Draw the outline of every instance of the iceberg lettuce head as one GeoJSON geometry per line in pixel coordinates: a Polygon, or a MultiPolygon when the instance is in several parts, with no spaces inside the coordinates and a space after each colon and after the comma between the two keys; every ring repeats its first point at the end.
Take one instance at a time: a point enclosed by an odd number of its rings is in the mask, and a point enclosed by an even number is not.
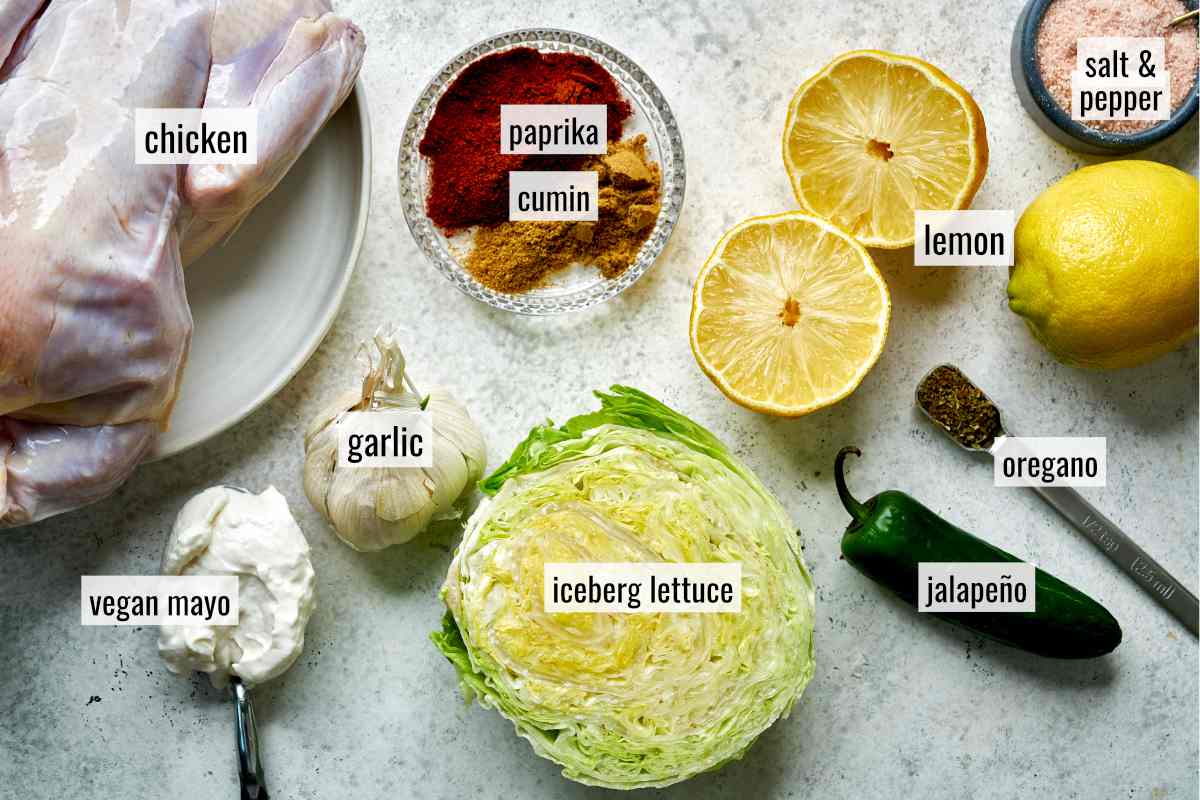
{"type": "Polygon", "coordinates": [[[799,535],[781,504],[709,431],[637,390],[616,386],[599,396],[603,408],[558,426],[537,426],[499,469],[479,484],[487,497],[469,521],[441,592],[448,611],[433,641],[455,667],[465,694],[508,718],[539,755],[561,764],[565,777],[585,784],[622,789],[667,786],[741,757],[763,731],[789,713],[813,674],[814,587],[801,556],[799,535]],[[548,613],[543,610],[543,565],[552,562],[740,562],[743,594],[740,613],[548,613]]]}

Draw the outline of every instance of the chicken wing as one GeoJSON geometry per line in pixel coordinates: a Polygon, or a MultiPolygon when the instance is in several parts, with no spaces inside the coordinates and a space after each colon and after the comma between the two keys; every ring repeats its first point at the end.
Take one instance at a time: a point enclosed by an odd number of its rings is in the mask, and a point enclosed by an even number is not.
{"type": "Polygon", "coordinates": [[[181,225],[183,262],[187,264],[230,235],[247,215],[276,186],[351,91],[362,61],[365,46],[361,32],[349,21],[332,13],[327,0],[219,0],[213,30],[213,66],[204,103],[206,108],[256,108],[258,113],[258,161],[252,165],[196,165],[188,168],[182,190],[186,207],[181,225]]]}

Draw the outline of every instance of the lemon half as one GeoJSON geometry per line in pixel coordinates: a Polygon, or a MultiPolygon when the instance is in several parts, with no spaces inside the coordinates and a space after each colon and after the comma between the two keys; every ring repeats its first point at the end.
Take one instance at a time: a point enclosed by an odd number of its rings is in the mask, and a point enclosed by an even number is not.
{"type": "Polygon", "coordinates": [[[748,219],[726,233],[702,268],[695,283],[690,324],[690,343],[701,368],[727,397],[752,410],[782,416],[799,416],[829,405],[851,393],[875,363],[884,347],[890,316],[889,292],[868,251],[852,237],[825,220],[798,211],[748,219]]]}
{"type": "Polygon", "coordinates": [[[983,115],[971,95],[937,68],[917,58],[864,49],[840,55],[800,87],[790,103],[783,141],[783,156],[795,195],[802,207],[839,225],[866,246],[894,249],[914,244],[914,210],[954,210],[968,208],[984,177],[989,157],[983,115]]]}

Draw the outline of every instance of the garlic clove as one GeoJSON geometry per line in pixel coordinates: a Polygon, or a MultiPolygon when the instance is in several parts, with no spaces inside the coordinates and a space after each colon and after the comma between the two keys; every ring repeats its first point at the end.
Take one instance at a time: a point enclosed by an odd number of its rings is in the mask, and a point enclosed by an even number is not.
{"type": "Polygon", "coordinates": [[[324,430],[332,427],[338,417],[350,410],[360,399],[360,391],[350,390],[340,394],[335,401],[324,408],[314,417],[305,434],[304,443],[307,452],[310,446],[310,442],[324,430]]]}
{"type": "Polygon", "coordinates": [[[486,445],[478,428],[464,407],[444,389],[434,388],[430,394],[427,409],[433,413],[433,426],[436,436],[446,438],[462,456],[468,465],[468,480],[474,482],[480,478],[486,466],[486,445]]]}

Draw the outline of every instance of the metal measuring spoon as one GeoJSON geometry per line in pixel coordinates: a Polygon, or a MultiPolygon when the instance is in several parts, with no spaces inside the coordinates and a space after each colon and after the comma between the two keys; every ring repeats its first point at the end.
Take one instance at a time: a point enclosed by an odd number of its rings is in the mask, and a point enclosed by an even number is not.
{"type": "MultiPolygon", "coordinates": [[[[1086,500],[1072,487],[1034,485],[1032,489],[1078,529],[1114,563],[1174,616],[1194,635],[1198,635],[1198,618],[1200,614],[1200,603],[1195,596],[1152,558],[1116,525],[1086,500]]],[[[955,366],[945,363],[930,371],[918,384],[916,402],[918,409],[961,448],[974,452],[985,452],[994,457],[1010,434],[1003,426],[998,406],[955,366]],[[971,446],[962,442],[944,425],[932,416],[919,400],[921,389],[934,373],[943,368],[953,370],[997,411],[996,434],[989,446],[971,446]]]]}
{"type": "MultiPolygon", "coordinates": [[[[256,722],[249,689],[238,676],[230,676],[230,687],[235,707],[235,732],[240,790],[240,800],[269,800],[261,759],[256,722]]],[[[245,494],[254,494],[243,487],[230,485],[226,487],[245,494]]]]}
{"type": "MultiPolygon", "coordinates": [[[[230,674],[228,683],[230,694],[234,704],[235,738],[240,789],[239,800],[269,800],[262,763],[254,711],[248,687],[239,676],[230,674]]],[[[220,487],[246,495],[255,494],[244,487],[221,483],[220,487]]]]}
{"type": "Polygon", "coordinates": [[[235,719],[236,741],[240,787],[240,800],[269,800],[261,759],[254,713],[248,688],[238,677],[232,677],[230,684],[235,706],[235,719]]]}
{"type": "MultiPolygon", "coordinates": [[[[269,800],[261,758],[255,717],[249,689],[239,676],[230,676],[229,688],[234,702],[235,716],[235,738],[240,789],[240,800],[269,800]]],[[[254,494],[241,486],[224,485],[229,489],[245,494],[254,494]]]]}
{"type": "Polygon", "coordinates": [[[1170,28],[1192,19],[1200,18],[1200,9],[1189,11],[1177,17],[1168,23],[1167,27],[1170,28]]]}

